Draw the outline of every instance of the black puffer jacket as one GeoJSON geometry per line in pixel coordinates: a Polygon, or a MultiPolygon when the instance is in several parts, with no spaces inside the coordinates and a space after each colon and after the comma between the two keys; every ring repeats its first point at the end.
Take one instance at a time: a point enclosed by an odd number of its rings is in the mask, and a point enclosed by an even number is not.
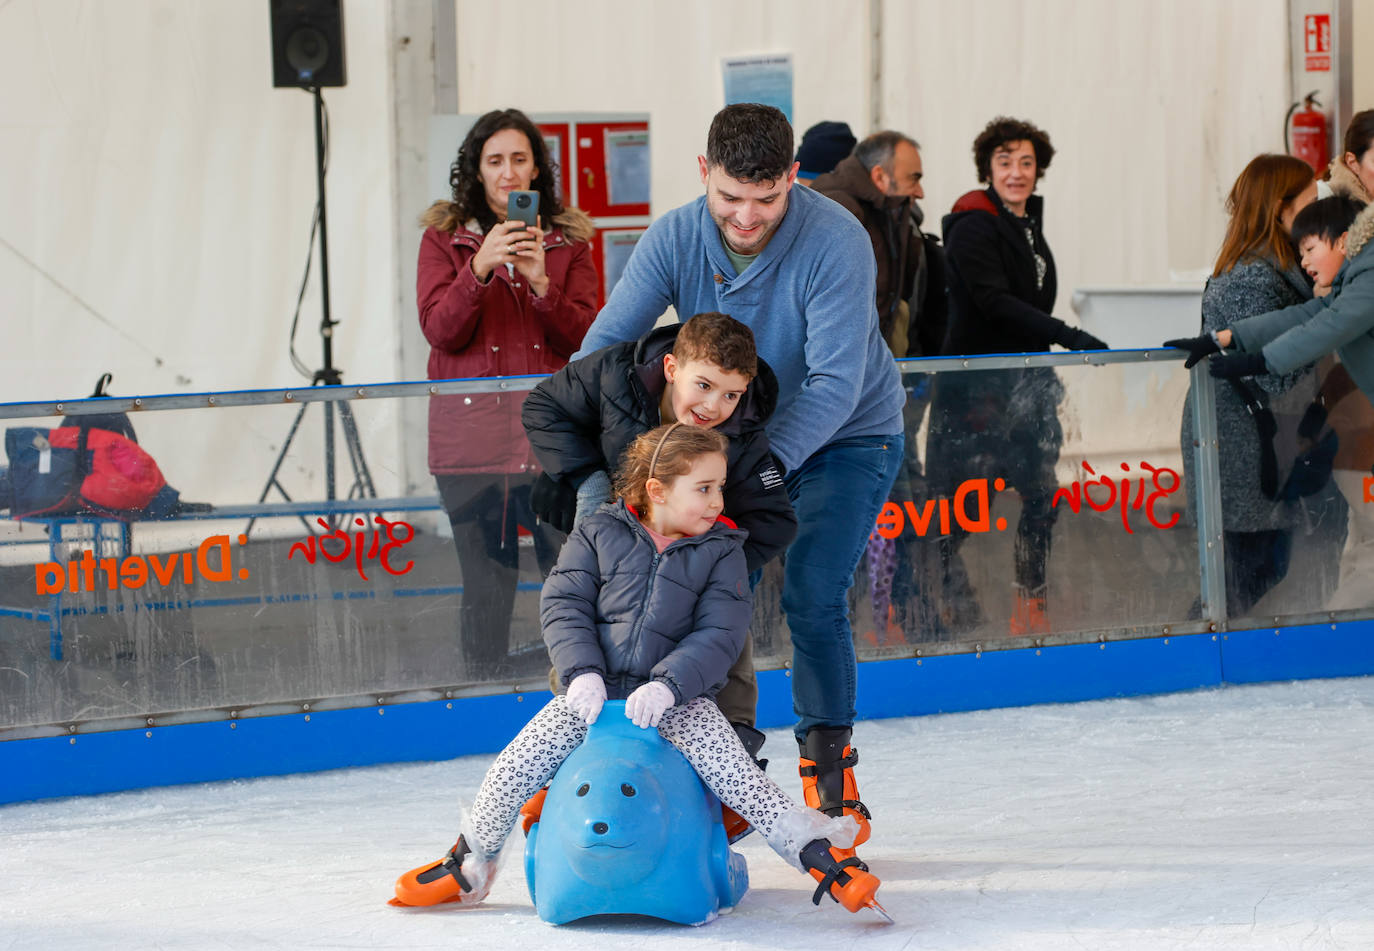
{"type": "Polygon", "coordinates": [[[1007,210],[991,187],[963,195],[943,221],[949,300],[949,324],[943,352],[948,355],[1036,352],[1048,351],[1053,343],[1065,345],[1078,330],[1051,315],[1058,287],[1054,260],[1041,231],[1043,199],[1035,194],[1028,199],[1026,219],[1019,219],[1007,210]],[[1037,282],[1036,252],[1045,261],[1044,280],[1037,282]],[[1035,252],[1025,230],[1030,227],[1035,252]]]}
{"type": "MultiPolygon", "coordinates": [[[[620,343],[595,351],[559,370],[532,390],[522,406],[522,421],[537,460],[550,478],[576,484],[596,469],[612,471],[635,438],[660,424],[659,402],[664,388],[663,356],[671,351],[682,323],[654,329],[637,341],[620,343]]],[[[778,388],[773,371],[760,359],[759,371],[730,417],[716,429],[730,440],[723,513],[749,534],[744,547],[749,571],[754,571],[785,549],[796,535],[796,519],[764,428],[776,405],[778,388]]]]}
{"type": "Polygon", "coordinates": [[[741,544],[745,534],[723,518],[708,532],[674,541],[659,553],[651,537],[623,502],[616,501],[583,520],[569,536],[541,593],[541,622],[546,645],[560,682],[564,687],[580,673],[596,671],[604,678],[609,699],[621,699],[649,680],[660,680],[673,691],[677,704],[717,693],[742,649],[751,618],[752,600],[741,544]]]}

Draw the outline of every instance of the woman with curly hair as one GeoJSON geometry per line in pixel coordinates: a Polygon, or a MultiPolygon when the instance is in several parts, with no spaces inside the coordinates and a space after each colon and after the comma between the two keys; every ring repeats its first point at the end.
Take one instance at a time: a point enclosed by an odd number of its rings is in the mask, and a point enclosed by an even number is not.
{"type": "MultiPolygon", "coordinates": [[[[597,278],[588,241],[594,230],[586,214],[563,206],[556,183],[556,170],[536,126],[519,110],[504,109],[482,115],[466,136],[451,167],[452,199],[434,203],[420,219],[425,228],[418,257],[417,296],[420,326],[431,347],[427,373],[430,380],[553,373],[568,362],[595,316],[597,278]],[[514,189],[538,191],[540,215],[534,227],[506,220],[507,198],[514,189]]],[[[459,631],[469,678],[498,677],[505,669],[518,566],[517,530],[522,524],[531,531],[542,572],[552,567],[559,539],[537,523],[529,507],[529,490],[537,469],[520,421],[521,394],[477,393],[430,397],[428,461],[453,529],[463,581],[459,631]]]]}
{"type": "MultiPolygon", "coordinates": [[[[1054,260],[1042,231],[1043,201],[1035,192],[1055,153],[1048,134],[1030,122],[998,116],[985,127],[973,143],[973,155],[980,182],[988,187],[964,194],[943,221],[949,300],[949,321],[943,354],[1046,352],[1053,343],[1072,350],[1107,349],[1107,343],[1051,315],[1057,290],[1054,260]]],[[[1014,600],[1008,631],[1013,635],[1047,633],[1046,567],[1056,513],[1051,504],[1056,484],[1054,471],[1063,438],[1057,411],[1063,387],[1051,367],[939,374],[933,394],[927,453],[933,494],[951,499],[964,480],[986,476],[1018,491],[1023,502],[1015,542],[1014,600]]],[[[941,619],[953,634],[977,625],[982,616],[957,550],[967,534],[956,525],[940,542],[943,573],[941,619]]]]}

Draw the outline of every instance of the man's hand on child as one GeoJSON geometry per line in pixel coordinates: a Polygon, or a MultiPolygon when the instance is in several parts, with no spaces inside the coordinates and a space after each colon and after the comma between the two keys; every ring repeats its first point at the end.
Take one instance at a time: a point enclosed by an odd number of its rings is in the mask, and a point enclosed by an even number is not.
{"type": "Polygon", "coordinates": [[[629,694],[626,701],[625,714],[638,728],[656,728],[665,712],[675,705],[676,699],[671,689],[660,681],[651,681],[639,687],[629,694]]]}
{"type": "Polygon", "coordinates": [[[546,474],[541,472],[533,484],[530,498],[531,508],[541,521],[566,534],[572,530],[576,510],[577,492],[572,486],[561,480],[554,480],[546,474]]]}
{"type": "Polygon", "coordinates": [[[595,722],[606,700],[606,690],[604,680],[599,673],[592,671],[575,676],[569,684],[566,696],[567,705],[589,725],[595,722]]]}

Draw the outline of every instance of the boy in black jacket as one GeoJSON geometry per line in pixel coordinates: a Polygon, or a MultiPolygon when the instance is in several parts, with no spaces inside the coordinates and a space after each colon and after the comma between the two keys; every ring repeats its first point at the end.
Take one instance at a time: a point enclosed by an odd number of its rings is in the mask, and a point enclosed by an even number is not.
{"type": "MultiPolygon", "coordinates": [[[[624,451],[640,434],[672,420],[718,430],[729,442],[724,514],[749,534],[743,548],[751,574],[789,546],[796,533],[796,519],[764,428],[777,403],[777,382],[771,369],[757,357],[752,331],[745,325],[721,313],[702,313],[684,323],[655,328],[639,340],[605,347],[569,364],[536,387],[523,402],[522,422],[543,472],[532,488],[531,505],[539,518],[568,532],[576,520],[611,498],[608,473],[616,468],[624,451]]],[[[764,739],[753,727],[757,695],[750,638],[745,648],[716,701],[754,756],[764,739]]]]}

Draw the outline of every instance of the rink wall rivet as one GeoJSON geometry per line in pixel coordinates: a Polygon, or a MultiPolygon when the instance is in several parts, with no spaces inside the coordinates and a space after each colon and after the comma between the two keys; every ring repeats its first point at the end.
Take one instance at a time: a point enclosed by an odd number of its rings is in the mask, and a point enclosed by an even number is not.
{"type": "Polygon", "coordinates": [[[303,703],[302,706],[302,710],[305,711],[309,711],[310,709],[310,704],[308,703],[303,703]]]}
{"type": "Polygon", "coordinates": [[[384,698],[379,697],[376,699],[376,703],[380,705],[384,703],[384,698]]]}
{"type": "Polygon", "coordinates": [[[1098,645],[1100,650],[1105,650],[1105,643],[1102,643],[1098,645]]]}
{"type": "Polygon", "coordinates": [[[69,726],[69,733],[77,733],[77,725],[73,724],[69,726]]]}
{"type": "Polygon", "coordinates": [[[365,396],[365,392],[364,388],[359,387],[356,392],[357,396],[361,397],[365,396]]]}
{"type": "Polygon", "coordinates": [[[515,699],[517,703],[522,703],[524,699],[522,695],[517,694],[515,699]]]}
{"type": "Polygon", "coordinates": [[[453,695],[451,691],[445,691],[444,695],[445,699],[451,699],[453,695]]]}
{"type": "Polygon", "coordinates": [[[69,739],[69,744],[71,745],[75,745],[76,743],[76,739],[77,738],[73,737],[69,739]]]}
{"type": "Polygon", "coordinates": [[[155,724],[154,718],[150,717],[146,721],[147,725],[150,726],[156,725],[155,724]]]}
{"type": "Polygon", "coordinates": [[[385,711],[384,708],[379,708],[378,711],[379,716],[384,715],[385,711]]]}
{"type": "Polygon", "coordinates": [[[922,660],[918,658],[916,662],[918,667],[923,665],[923,661],[922,660]]]}
{"type": "Polygon", "coordinates": [[[1169,640],[1166,636],[1163,641],[1163,643],[1166,647],[1169,643],[1169,640]]]}
{"type": "Polygon", "coordinates": [[[237,717],[237,712],[236,710],[232,710],[228,712],[231,719],[237,717]]]}
{"type": "Polygon", "coordinates": [[[304,721],[306,722],[310,722],[311,718],[312,717],[308,714],[307,713],[304,717],[304,721]]]}
{"type": "Polygon", "coordinates": [[[1041,656],[1041,652],[1038,648],[1035,652],[1035,656],[1041,656]]]}
{"type": "Polygon", "coordinates": [[[450,709],[450,711],[453,707],[453,706],[451,702],[447,703],[446,704],[446,709],[450,709]]]}
{"type": "Polygon", "coordinates": [[[145,733],[145,737],[147,738],[151,738],[152,734],[152,732],[150,731],[146,731],[145,733]]]}
{"type": "Polygon", "coordinates": [[[209,396],[207,400],[208,405],[215,405],[216,401],[214,396],[209,396]]]}
{"type": "Polygon", "coordinates": [[[283,398],[285,402],[290,402],[294,400],[294,394],[288,391],[283,398]]]}
{"type": "Polygon", "coordinates": [[[429,393],[432,395],[437,394],[438,390],[437,386],[429,386],[429,393]]]}
{"type": "Polygon", "coordinates": [[[136,407],[141,407],[143,402],[140,397],[133,400],[133,405],[136,407]]]}
{"type": "Polygon", "coordinates": [[[230,729],[232,730],[236,730],[236,728],[237,724],[235,722],[231,722],[230,725],[230,729]]]}
{"type": "Polygon", "coordinates": [[[1333,624],[1329,626],[1332,630],[1336,630],[1337,626],[1338,625],[1333,624]]]}
{"type": "Polygon", "coordinates": [[[62,404],[58,403],[55,407],[55,411],[60,414],[64,412],[64,408],[62,404]]]}

